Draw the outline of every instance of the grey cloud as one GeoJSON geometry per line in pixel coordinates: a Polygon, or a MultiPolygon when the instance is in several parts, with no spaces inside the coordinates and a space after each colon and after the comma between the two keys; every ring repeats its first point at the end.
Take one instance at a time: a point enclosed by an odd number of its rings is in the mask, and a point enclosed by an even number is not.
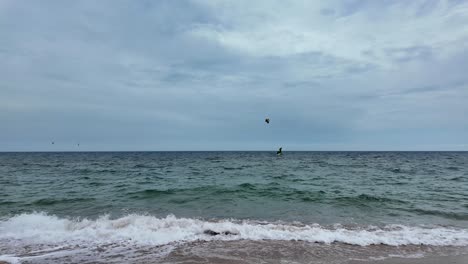
{"type": "Polygon", "coordinates": [[[335,10],[328,8],[324,8],[320,10],[320,14],[321,14],[325,16],[333,16],[336,12],[335,10]]]}
{"type": "MultiPolygon", "coordinates": [[[[435,145],[449,144],[460,145],[465,142],[459,135],[468,132],[468,127],[459,125],[468,110],[461,102],[467,95],[465,88],[468,80],[464,71],[468,65],[466,51],[445,57],[439,55],[438,50],[409,43],[403,48],[386,48],[384,56],[398,62],[399,68],[387,69],[378,64],[340,57],[323,51],[293,53],[280,56],[257,56],[227,47],[216,41],[193,35],[191,31],[201,25],[236,30],[236,20],[221,21],[217,7],[208,7],[195,1],[99,1],[22,3],[14,1],[0,17],[0,60],[0,150],[75,150],[76,142],[80,142],[83,150],[275,149],[279,143],[286,149],[325,149],[329,146],[341,146],[343,150],[358,145],[360,149],[386,145],[381,143],[390,138],[393,146],[407,147],[423,129],[435,145]],[[271,125],[266,128],[263,122],[265,115],[272,119],[271,125]],[[441,108],[431,111],[430,107],[437,99],[441,108]],[[438,91],[448,92],[441,97],[431,96],[438,91]],[[56,140],[57,146],[50,146],[50,140],[56,140]],[[442,126],[441,132],[433,127],[442,126]]],[[[321,14],[333,19],[338,15],[384,9],[389,2],[347,1],[343,4],[322,8],[321,14]]],[[[370,47],[363,55],[370,58],[380,56],[370,47]]],[[[251,21],[264,21],[260,11],[251,21]]]]}
{"type": "Polygon", "coordinates": [[[432,56],[433,52],[432,48],[428,47],[420,46],[410,46],[412,47],[398,48],[394,48],[386,49],[385,52],[387,56],[388,56],[393,60],[401,62],[405,62],[415,60],[428,60],[432,56]]]}
{"type": "Polygon", "coordinates": [[[462,89],[466,87],[468,87],[468,81],[464,80],[466,81],[461,81],[451,82],[441,85],[429,85],[420,87],[416,87],[404,90],[401,92],[404,94],[423,93],[441,91],[448,91],[456,89],[462,89]]]}

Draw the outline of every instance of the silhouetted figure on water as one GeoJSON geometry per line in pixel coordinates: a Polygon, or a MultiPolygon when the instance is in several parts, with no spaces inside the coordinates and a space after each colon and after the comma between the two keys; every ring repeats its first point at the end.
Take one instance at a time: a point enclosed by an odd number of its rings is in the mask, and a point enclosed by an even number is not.
{"type": "Polygon", "coordinates": [[[282,148],[281,146],[277,152],[277,155],[282,155],[282,148]]]}

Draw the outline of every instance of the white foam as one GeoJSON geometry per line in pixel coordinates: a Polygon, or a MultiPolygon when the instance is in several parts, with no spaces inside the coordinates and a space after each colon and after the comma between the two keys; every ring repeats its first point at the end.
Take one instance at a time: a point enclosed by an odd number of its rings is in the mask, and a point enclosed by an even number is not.
{"type": "Polygon", "coordinates": [[[396,225],[379,228],[374,227],[358,229],[349,229],[339,226],[328,228],[318,225],[300,225],[272,223],[260,223],[252,221],[242,221],[224,220],[217,222],[212,222],[186,218],[177,218],[172,215],[162,218],[144,215],[129,215],[116,219],[111,219],[107,216],[103,216],[95,220],[81,219],[81,220],[61,218],[43,213],[34,213],[32,214],[22,214],[0,221],[0,241],[21,241],[28,244],[79,245],[107,243],[146,245],[164,245],[172,243],[196,241],[249,239],[247,240],[300,240],[314,242],[328,243],[339,242],[363,246],[374,244],[382,244],[394,246],[405,245],[463,246],[468,246],[468,230],[442,227],[425,228],[396,225]],[[228,231],[235,235],[219,235],[213,236],[204,234],[205,229],[217,232],[224,232],[228,231]]]}
{"type": "Polygon", "coordinates": [[[20,258],[14,256],[8,255],[0,255],[0,261],[6,262],[12,264],[19,264],[21,263],[20,258]]]}

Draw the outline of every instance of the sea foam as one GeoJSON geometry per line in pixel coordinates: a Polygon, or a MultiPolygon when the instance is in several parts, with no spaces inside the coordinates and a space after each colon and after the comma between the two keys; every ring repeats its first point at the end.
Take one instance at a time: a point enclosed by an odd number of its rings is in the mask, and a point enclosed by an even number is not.
{"type": "Polygon", "coordinates": [[[432,227],[393,225],[378,228],[374,227],[346,228],[339,225],[332,227],[326,227],[315,224],[311,225],[232,220],[207,221],[188,218],[178,218],[172,215],[162,218],[158,218],[153,216],[132,214],[115,219],[111,219],[107,216],[102,216],[96,220],[60,218],[56,216],[43,213],[33,213],[17,215],[0,221],[0,242],[6,243],[11,242],[26,244],[75,245],[108,243],[146,245],[163,245],[196,241],[229,240],[298,240],[321,243],[333,243],[337,242],[363,246],[381,244],[393,246],[408,245],[457,246],[468,246],[468,230],[443,227],[432,227]]]}

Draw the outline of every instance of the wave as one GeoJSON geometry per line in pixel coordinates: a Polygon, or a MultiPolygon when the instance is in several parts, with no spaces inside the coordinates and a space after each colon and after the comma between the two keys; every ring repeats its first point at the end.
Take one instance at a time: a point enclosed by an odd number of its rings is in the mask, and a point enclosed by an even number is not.
{"type": "Polygon", "coordinates": [[[361,194],[357,196],[338,197],[334,199],[340,203],[346,204],[349,205],[358,205],[365,206],[370,204],[368,203],[378,203],[405,204],[406,202],[402,200],[392,198],[388,198],[376,196],[374,196],[366,194],[361,194]]]}
{"type": "Polygon", "coordinates": [[[435,210],[415,209],[411,209],[413,210],[407,210],[407,211],[419,214],[426,215],[433,215],[442,217],[450,219],[463,220],[468,220],[468,215],[467,213],[463,213],[447,212],[436,210],[435,210]]]}
{"type": "Polygon", "coordinates": [[[320,243],[343,243],[362,246],[375,245],[379,244],[393,246],[412,245],[455,246],[468,246],[468,230],[443,227],[433,227],[393,225],[389,225],[382,227],[372,227],[348,228],[338,225],[327,227],[316,224],[308,225],[297,223],[292,224],[288,223],[230,220],[207,221],[198,219],[186,218],[178,218],[172,215],[163,218],[147,215],[130,214],[116,219],[111,219],[106,215],[94,220],[61,218],[43,213],[19,214],[9,218],[5,218],[0,221],[0,242],[13,241],[21,241],[28,244],[60,244],[75,245],[109,243],[121,243],[143,245],[164,245],[196,241],[229,240],[296,240],[320,243]]]}
{"type": "MultiPolygon", "coordinates": [[[[293,188],[281,186],[277,183],[263,184],[242,183],[231,187],[226,187],[210,185],[191,188],[169,189],[148,189],[135,192],[130,192],[126,194],[131,198],[138,199],[148,199],[166,197],[174,197],[186,195],[195,200],[201,197],[211,196],[220,197],[243,197],[247,196],[252,197],[264,197],[274,199],[289,201],[314,202],[321,203],[331,203],[346,206],[371,206],[377,204],[406,204],[407,202],[399,199],[382,197],[365,194],[361,194],[356,196],[342,196],[330,195],[326,192],[322,190],[317,190],[313,191],[307,190],[300,190],[293,188]]],[[[339,193],[339,191],[334,193],[339,193]]]]}
{"type": "Polygon", "coordinates": [[[449,179],[451,181],[463,181],[464,179],[464,177],[463,176],[460,176],[456,177],[449,179]]]}
{"type": "Polygon", "coordinates": [[[176,191],[171,189],[164,190],[152,189],[146,189],[146,190],[135,192],[128,193],[126,194],[131,195],[132,198],[152,198],[161,196],[166,195],[171,195],[176,193],[176,191]]]}
{"type": "Polygon", "coordinates": [[[32,205],[51,205],[67,203],[73,203],[88,202],[96,200],[93,198],[72,198],[68,199],[66,198],[62,199],[44,198],[42,199],[37,200],[33,202],[32,201],[32,205]]]}
{"type": "Polygon", "coordinates": [[[130,192],[126,194],[131,198],[138,199],[148,199],[164,197],[187,195],[191,196],[192,199],[197,199],[204,196],[243,197],[247,196],[254,197],[264,197],[285,200],[291,200],[306,201],[306,202],[323,200],[325,192],[323,191],[306,191],[298,190],[293,188],[281,187],[274,183],[265,185],[259,184],[242,183],[238,185],[230,187],[223,187],[211,185],[191,188],[169,189],[148,189],[135,192],[130,192]]]}

